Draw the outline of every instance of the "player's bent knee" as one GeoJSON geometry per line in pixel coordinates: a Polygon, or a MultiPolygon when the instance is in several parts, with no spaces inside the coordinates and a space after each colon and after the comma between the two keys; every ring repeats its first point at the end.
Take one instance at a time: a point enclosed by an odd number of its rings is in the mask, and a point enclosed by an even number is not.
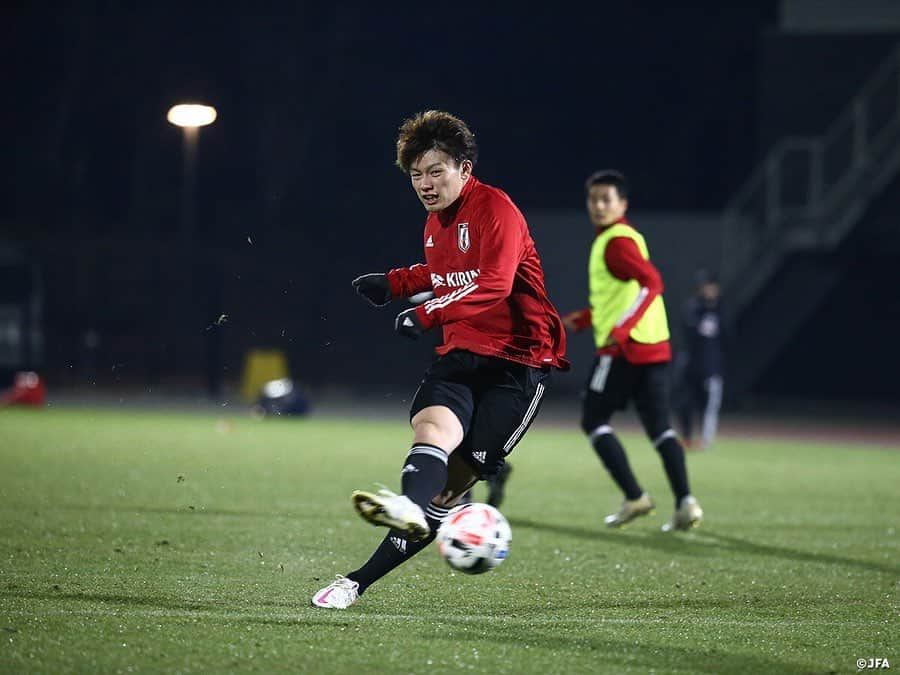
{"type": "Polygon", "coordinates": [[[421,411],[414,416],[411,423],[414,433],[414,443],[427,443],[442,448],[449,454],[461,443],[464,435],[462,425],[454,413],[447,408],[440,406],[432,406],[421,411]]]}
{"type": "Polygon", "coordinates": [[[456,432],[441,425],[430,422],[422,422],[414,427],[414,443],[424,443],[436,446],[442,449],[449,454],[462,442],[462,434],[456,432]]]}

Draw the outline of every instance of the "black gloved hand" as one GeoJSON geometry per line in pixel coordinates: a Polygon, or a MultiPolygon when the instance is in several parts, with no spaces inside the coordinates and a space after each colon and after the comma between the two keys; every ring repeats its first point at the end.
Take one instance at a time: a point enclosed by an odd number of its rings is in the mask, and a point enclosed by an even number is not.
{"type": "Polygon", "coordinates": [[[415,306],[398,314],[395,320],[395,331],[400,335],[413,339],[418,339],[424,333],[424,329],[418,318],[415,306]]]}
{"type": "Polygon", "coordinates": [[[386,274],[380,273],[372,273],[360,276],[352,281],[353,288],[370,303],[375,306],[382,306],[390,302],[392,297],[390,285],[386,274]]]}

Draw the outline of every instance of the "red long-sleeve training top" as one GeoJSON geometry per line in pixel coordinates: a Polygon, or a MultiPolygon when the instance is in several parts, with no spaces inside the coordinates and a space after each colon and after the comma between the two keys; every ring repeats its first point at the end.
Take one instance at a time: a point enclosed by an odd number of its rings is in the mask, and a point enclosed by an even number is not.
{"type": "Polygon", "coordinates": [[[448,209],[427,215],[424,232],[425,263],[391,270],[388,276],[394,298],[432,290],[436,296],[416,309],[417,316],[425,329],[442,326],[444,343],[436,349],[438,355],[460,349],[539,367],[550,366],[565,370],[570,366],[565,359],[566,336],[561,320],[546,292],[542,267],[524,217],[509,197],[501,190],[482,183],[472,175],[456,201],[448,209]]]}

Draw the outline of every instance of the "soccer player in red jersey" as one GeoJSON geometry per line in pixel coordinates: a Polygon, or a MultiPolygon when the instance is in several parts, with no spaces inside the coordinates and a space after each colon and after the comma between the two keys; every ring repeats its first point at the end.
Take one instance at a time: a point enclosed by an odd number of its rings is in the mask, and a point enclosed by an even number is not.
{"type": "Polygon", "coordinates": [[[436,350],[438,356],[426,373],[411,404],[410,418],[414,439],[401,467],[401,493],[355,491],[351,498],[362,519],[391,529],[368,561],[361,567],[337,579],[312,597],[313,606],[341,609],[351,606],[370,585],[426,547],[434,538],[442,518],[479,479],[487,479],[502,472],[506,458],[533,422],[553,368],[566,369],[565,332],[559,315],[546,294],[542,267],[523,215],[505,192],[480,182],[472,173],[478,157],[475,137],[463,121],[446,112],[430,110],[404,121],[397,140],[397,165],[409,176],[413,189],[427,211],[423,240],[425,263],[357,277],[352,286],[370,303],[379,307],[393,300],[431,291],[435,297],[396,315],[395,332],[411,339],[440,326],[444,341],[436,350]]]}

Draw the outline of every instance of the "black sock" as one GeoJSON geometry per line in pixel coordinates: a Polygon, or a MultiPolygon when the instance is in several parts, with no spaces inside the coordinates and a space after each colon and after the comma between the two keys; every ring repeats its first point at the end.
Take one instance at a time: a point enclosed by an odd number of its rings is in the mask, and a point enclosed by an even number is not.
{"type": "Polygon", "coordinates": [[[437,529],[449,510],[429,504],[426,509],[426,518],[431,532],[426,539],[415,541],[408,540],[404,535],[391,531],[364,565],[346,576],[359,584],[358,592],[360,595],[373,583],[429,545],[435,538],[437,529]]]}
{"type": "Polygon", "coordinates": [[[671,488],[675,496],[676,509],[680,505],[681,499],[690,493],[685,460],[684,451],[673,430],[669,429],[653,441],[656,448],[661,457],[671,488]]]}
{"type": "Polygon", "coordinates": [[[638,484],[627,459],[624,449],[609,427],[601,427],[601,433],[592,436],[592,445],[609,473],[625,495],[626,499],[631,500],[639,498],[643,492],[638,484]]]}
{"type": "Polygon", "coordinates": [[[430,504],[432,499],[442,491],[446,484],[448,455],[443,450],[436,446],[422,443],[417,443],[412,446],[405,460],[401,475],[402,493],[424,510],[430,504]]]}

